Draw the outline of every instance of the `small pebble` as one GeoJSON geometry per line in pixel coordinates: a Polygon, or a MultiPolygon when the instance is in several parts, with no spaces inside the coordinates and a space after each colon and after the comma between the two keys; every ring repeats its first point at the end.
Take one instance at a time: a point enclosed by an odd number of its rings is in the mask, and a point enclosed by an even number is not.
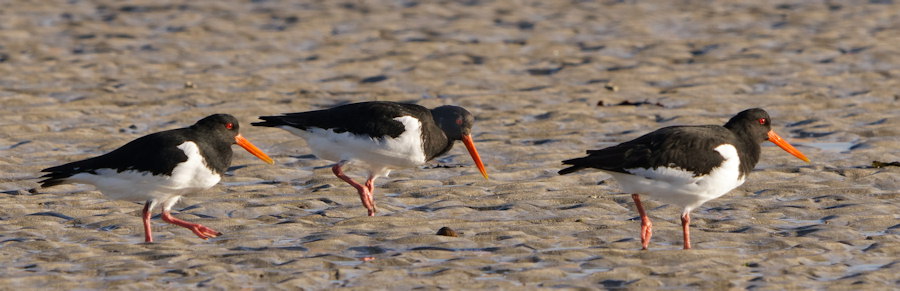
{"type": "Polygon", "coordinates": [[[458,237],[458,236],[457,232],[448,227],[442,227],[436,234],[438,235],[454,237],[458,237]]]}
{"type": "Polygon", "coordinates": [[[604,85],[604,88],[608,90],[609,91],[613,92],[617,92],[619,90],[618,86],[615,85],[611,83],[608,83],[604,85]]]}

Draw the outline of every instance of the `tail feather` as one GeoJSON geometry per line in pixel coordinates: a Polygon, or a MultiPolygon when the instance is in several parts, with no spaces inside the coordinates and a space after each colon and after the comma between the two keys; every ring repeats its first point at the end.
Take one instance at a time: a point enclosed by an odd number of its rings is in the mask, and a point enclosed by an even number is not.
{"type": "Polygon", "coordinates": [[[52,187],[57,185],[69,183],[66,179],[72,176],[70,174],[58,172],[52,172],[39,177],[45,179],[39,182],[42,188],[52,187]]]}
{"type": "Polygon", "coordinates": [[[280,116],[260,116],[259,118],[265,121],[260,122],[255,122],[251,123],[252,126],[275,127],[279,126],[288,125],[280,116]]]}
{"type": "Polygon", "coordinates": [[[41,170],[41,172],[47,172],[39,178],[45,178],[39,182],[42,188],[50,187],[71,182],[66,179],[82,171],[91,159],[86,160],[74,162],[41,170]]]}
{"type": "Polygon", "coordinates": [[[573,165],[563,169],[557,172],[561,175],[572,173],[589,167],[585,165],[591,157],[587,155],[586,157],[576,158],[562,161],[563,164],[568,165],[573,165]]]}
{"type": "Polygon", "coordinates": [[[581,170],[585,168],[584,166],[570,166],[572,167],[565,168],[559,171],[558,172],[559,175],[564,175],[568,174],[581,170]]]}
{"type": "Polygon", "coordinates": [[[58,185],[67,183],[64,178],[49,178],[39,182],[42,188],[46,188],[58,185]]]}

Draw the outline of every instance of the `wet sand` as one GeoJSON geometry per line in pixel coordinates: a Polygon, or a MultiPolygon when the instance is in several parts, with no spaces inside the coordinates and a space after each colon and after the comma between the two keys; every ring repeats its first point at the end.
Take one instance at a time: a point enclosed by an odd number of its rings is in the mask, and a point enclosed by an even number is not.
{"type": "Polygon", "coordinates": [[[890,289],[900,284],[900,167],[872,168],[872,161],[900,161],[899,32],[895,1],[852,1],[827,4],[810,1],[467,1],[338,1],[325,4],[264,1],[163,1],[12,1],[0,9],[0,238],[0,288],[118,289],[210,287],[222,289],[414,289],[560,288],[821,289],[890,289]],[[646,200],[655,231],[650,251],[640,251],[639,226],[631,200],[608,175],[593,171],[558,177],[560,161],[673,124],[722,124],[737,111],[761,106],[771,113],[775,130],[813,159],[809,165],[767,144],[760,163],[744,185],[692,212],[694,250],[682,251],[678,207],[646,200]],[[423,168],[398,170],[377,182],[378,217],[367,217],[353,189],[330,174],[330,162],[311,158],[304,142],[281,130],[248,126],[259,115],[310,110],[369,99],[412,102],[431,107],[444,104],[462,105],[477,116],[474,137],[492,179],[483,180],[461,146],[423,168]],[[143,244],[139,203],[106,200],[88,185],[68,185],[36,190],[39,169],[108,152],[137,137],[157,131],[186,126],[210,113],[230,113],[242,120],[242,133],[277,161],[268,166],[237,147],[232,169],[219,186],[187,197],[174,208],[176,217],[205,224],[226,234],[203,242],[186,230],[154,219],[156,243],[143,244]],[[459,237],[434,235],[442,226],[454,229],[459,237]]]}

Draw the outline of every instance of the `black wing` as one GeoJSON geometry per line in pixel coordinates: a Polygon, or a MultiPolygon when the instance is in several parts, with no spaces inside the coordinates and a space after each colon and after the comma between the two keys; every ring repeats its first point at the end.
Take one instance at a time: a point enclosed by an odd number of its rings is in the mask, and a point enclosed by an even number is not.
{"type": "Polygon", "coordinates": [[[255,126],[275,127],[280,126],[289,126],[304,130],[312,127],[326,129],[331,129],[338,133],[345,132],[379,138],[387,136],[396,137],[403,133],[405,129],[402,123],[393,119],[402,116],[412,116],[420,120],[431,119],[431,112],[426,108],[418,105],[392,102],[367,102],[347,104],[328,109],[295,113],[289,113],[278,116],[259,116],[264,121],[251,124],[255,126]]]}
{"type": "Polygon", "coordinates": [[[170,174],[176,165],[189,159],[177,146],[186,141],[186,129],[176,129],[167,131],[159,132],[144,136],[134,140],[113,151],[103,155],[62,165],[44,169],[40,172],[49,172],[40,178],[46,178],[40,182],[42,187],[48,187],[60,184],[66,183],[65,179],[73,175],[84,172],[93,173],[99,169],[114,169],[119,172],[127,170],[134,170],[152,173],[153,175],[170,174]]]}
{"type": "Polygon", "coordinates": [[[735,144],[733,133],[721,126],[674,126],[660,129],[624,143],[604,149],[587,151],[588,156],[563,161],[563,163],[572,166],[559,171],[560,175],[570,173],[587,168],[594,168],[609,171],[628,173],[627,169],[642,168],[676,167],[693,172],[697,175],[707,174],[714,168],[720,165],[724,159],[714,148],[725,143],[735,144]]]}

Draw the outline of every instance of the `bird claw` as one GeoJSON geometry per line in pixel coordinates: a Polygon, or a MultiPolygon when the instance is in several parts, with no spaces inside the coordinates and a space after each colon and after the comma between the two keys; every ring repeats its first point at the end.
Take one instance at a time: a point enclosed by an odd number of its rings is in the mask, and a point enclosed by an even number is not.
{"type": "Polygon", "coordinates": [[[191,231],[200,238],[206,240],[209,238],[212,238],[217,237],[223,234],[223,233],[214,230],[208,227],[199,224],[193,225],[195,226],[190,227],[191,231]]]}

